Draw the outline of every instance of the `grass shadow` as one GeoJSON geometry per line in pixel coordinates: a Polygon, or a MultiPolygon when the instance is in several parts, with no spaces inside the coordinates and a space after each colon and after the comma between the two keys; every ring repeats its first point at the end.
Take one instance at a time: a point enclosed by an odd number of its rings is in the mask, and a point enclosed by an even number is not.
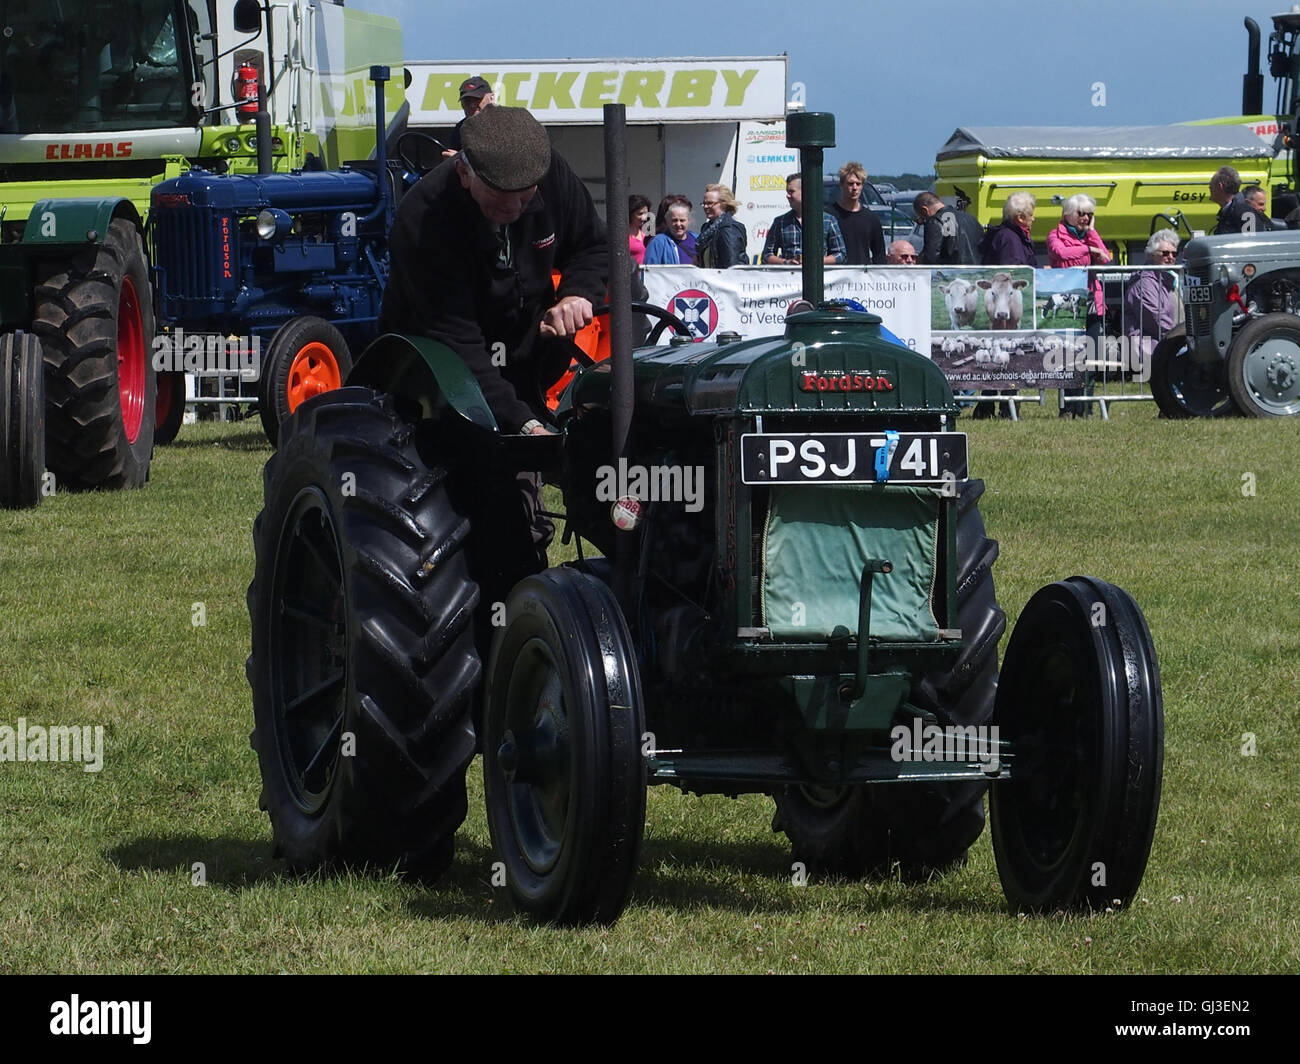
{"type": "Polygon", "coordinates": [[[183,425],[181,432],[175,440],[168,444],[161,446],[165,449],[181,450],[203,448],[214,448],[232,451],[265,451],[269,453],[272,449],[264,433],[258,428],[241,429],[233,435],[217,437],[206,437],[186,436],[183,425]]]}
{"type": "Polygon", "coordinates": [[[270,845],[265,839],[211,838],[190,834],[171,836],[143,836],[120,843],[105,851],[105,857],[125,872],[153,871],[179,874],[190,880],[195,873],[195,862],[202,863],[206,884],[238,890],[277,879],[285,874],[283,863],[272,858],[270,845]]]}

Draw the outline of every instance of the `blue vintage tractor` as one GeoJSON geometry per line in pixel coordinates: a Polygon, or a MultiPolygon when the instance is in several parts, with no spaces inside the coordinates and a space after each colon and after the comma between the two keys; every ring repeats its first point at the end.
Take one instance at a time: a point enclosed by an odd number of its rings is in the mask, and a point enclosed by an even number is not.
{"type": "MultiPolygon", "coordinates": [[[[375,86],[376,134],[374,158],[332,171],[296,171],[288,173],[218,174],[199,167],[153,188],[151,210],[155,303],[159,324],[154,366],[177,383],[182,371],[241,377],[241,398],[257,405],[268,439],[276,443],[280,422],[309,397],[340,386],[352,366],[352,354],[373,339],[388,268],[388,238],[402,175],[390,171],[382,89],[390,68],[374,65],[369,73],[375,86]]],[[[163,442],[175,435],[182,403],[172,404],[176,419],[162,429],[163,442]]]]}

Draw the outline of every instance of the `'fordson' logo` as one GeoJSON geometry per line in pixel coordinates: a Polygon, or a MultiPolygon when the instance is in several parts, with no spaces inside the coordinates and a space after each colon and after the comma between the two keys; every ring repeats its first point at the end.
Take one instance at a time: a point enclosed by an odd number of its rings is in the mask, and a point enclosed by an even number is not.
{"type": "Polygon", "coordinates": [[[823,371],[803,371],[800,380],[800,390],[807,392],[849,392],[872,391],[892,391],[895,387],[881,372],[873,373],[858,371],[821,370],[823,371]]]}

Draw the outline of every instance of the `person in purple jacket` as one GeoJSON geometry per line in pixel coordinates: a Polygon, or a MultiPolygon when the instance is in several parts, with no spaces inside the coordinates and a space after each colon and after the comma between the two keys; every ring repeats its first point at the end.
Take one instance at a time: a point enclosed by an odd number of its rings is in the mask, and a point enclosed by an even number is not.
{"type": "Polygon", "coordinates": [[[981,243],[981,262],[985,265],[1022,266],[1036,267],[1037,260],[1030,232],[1035,216],[1036,200],[1032,194],[1021,191],[1011,193],[1003,205],[1003,221],[1001,225],[988,231],[981,243]]]}
{"type": "MultiPolygon", "coordinates": [[[[1175,278],[1172,272],[1160,270],[1136,271],[1125,286],[1123,301],[1123,326],[1130,350],[1130,364],[1136,365],[1143,380],[1150,370],[1150,360],[1156,344],[1172,330],[1177,322],[1179,308],[1174,289],[1175,278]]],[[[1179,240],[1178,234],[1170,229],[1162,229],[1151,235],[1146,247],[1148,264],[1169,267],[1175,265],[1179,240]]]]}
{"type": "MultiPolygon", "coordinates": [[[[1003,205],[1003,224],[986,232],[980,248],[982,265],[991,265],[1036,267],[1037,260],[1030,232],[1035,216],[1036,201],[1032,194],[1019,191],[1010,194],[1003,205]]],[[[976,404],[973,418],[992,417],[992,404],[976,404]]],[[[999,417],[1011,418],[1010,403],[999,403],[999,417]]],[[[999,390],[982,390],[981,395],[1005,394],[999,390]]]]}

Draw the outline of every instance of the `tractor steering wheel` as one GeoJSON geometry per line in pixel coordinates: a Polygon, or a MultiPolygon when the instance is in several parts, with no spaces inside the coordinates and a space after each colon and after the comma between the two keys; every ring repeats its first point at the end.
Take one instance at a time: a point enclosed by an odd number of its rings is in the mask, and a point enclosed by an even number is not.
{"type": "Polygon", "coordinates": [[[442,153],[448,147],[429,134],[416,130],[406,130],[399,136],[395,146],[396,154],[408,171],[423,176],[443,161],[442,153]],[[428,152],[418,149],[414,155],[408,154],[417,144],[422,150],[426,144],[431,146],[435,153],[435,160],[426,166],[425,159],[428,152]]]}

